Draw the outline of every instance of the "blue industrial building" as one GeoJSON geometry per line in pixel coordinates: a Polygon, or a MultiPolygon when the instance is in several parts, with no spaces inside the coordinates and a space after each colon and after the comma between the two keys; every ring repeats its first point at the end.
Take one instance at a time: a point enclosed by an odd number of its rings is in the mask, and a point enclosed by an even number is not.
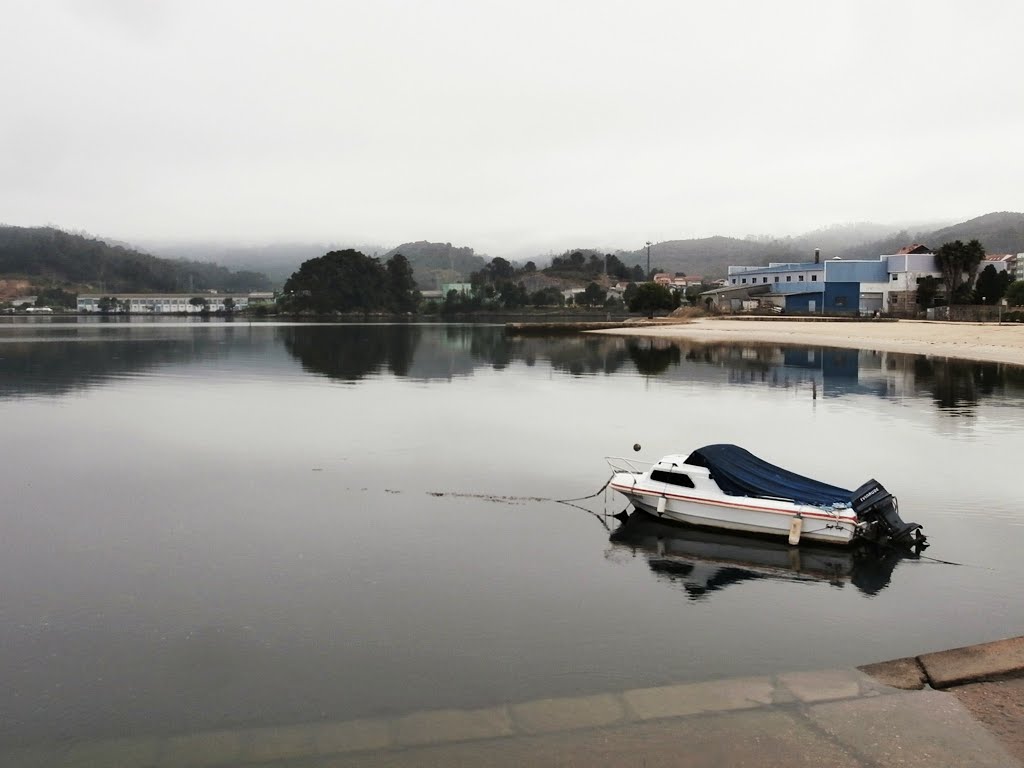
{"type": "Polygon", "coordinates": [[[940,276],[931,251],[926,246],[914,245],[892,255],[884,255],[872,260],[844,260],[837,258],[821,262],[817,255],[812,263],[774,263],[767,266],[729,266],[727,286],[703,294],[710,300],[718,303],[719,307],[734,310],[769,306],[788,313],[821,314],[872,314],[878,312],[909,311],[915,309],[917,280],[927,275],[940,276]]]}

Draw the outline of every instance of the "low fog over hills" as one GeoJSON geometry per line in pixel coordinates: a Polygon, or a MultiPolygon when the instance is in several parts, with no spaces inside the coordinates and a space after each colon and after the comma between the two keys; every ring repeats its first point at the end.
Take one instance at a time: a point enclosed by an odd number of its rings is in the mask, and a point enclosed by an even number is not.
{"type": "MultiPolygon", "coordinates": [[[[729,265],[759,265],[774,261],[803,261],[812,258],[814,249],[821,248],[823,258],[868,259],[894,252],[903,246],[912,243],[923,243],[935,248],[947,241],[979,239],[989,254],[1024,252],[1024,213],[1001,212],[987,214],[964,222],[939,228],[922,226],[892,230],[876,224],[841,225],[818,230],[798,236],[782,238],[760,237],[742,239],[723,237],[655,243],[651,248],[651,265],[672,272],[682,272],[710,277],[723,277],[729,265]],[[872,233],[873,237],[867,240],[862,239],[872,233]]],[[[646,264],[646,249],[637,249],[619,257],[625,261],[646,264]]]]}
{"type": "Polygon", "coordinates": [[[380,256],[387,248],[378,244],[343,242],[236,244],[224,242],[195,242],[139,241],[138,246],[160,257],[214,262],[235,269],[257,270],[265,275],[279,288],[304,261],[321,256],[330,251],[352,248],[370,256],[380,256]]]}
{"type": "MultiPolygon", "coordinates": [[[[249,245],[199,242],[162,243],[144,240],[134,246],[51,228],[27,228],[0,226],[0,277],[27,277],[42,282],[124,290],[188,290],[206,288],[233,290],[280,288],[302,262],[333,250],[352,248],[383,260],[400,252],[410,261],[420,290],[437,289],[441,283],[464,280],[491,260],[467,245],[419,241],[393,246],[344,242],[274,243],[249,245]]],[[[989,254],[1024,252],[1024,212],[993,212],[949,226],[921,225],[900,228],[872,223],[837,225],[790,237],[752,236],[741,238],[718,236],[697,239],[669,240],[651,244],[650,267],[709,278],[724,276],[729,265],[757,265],[775,261],[798,261],[812,259],[814,248],[821,248],[823,258],[874,258],[916,241],[935,248],[947,241],[979,239],[989,254]]],[[[625,264],[647,266],[646,247],[633,250],[599,249],[594,252],[614,252],[625,264]]],[[[540,269],[550,263],[550,253],[531,258],[540,269]]]]}

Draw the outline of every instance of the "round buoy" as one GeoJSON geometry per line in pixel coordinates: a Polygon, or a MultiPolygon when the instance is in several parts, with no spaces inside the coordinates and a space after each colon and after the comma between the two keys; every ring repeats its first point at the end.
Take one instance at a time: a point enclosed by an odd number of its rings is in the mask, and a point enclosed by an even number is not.
{"type": "Polygon", "coordinates": [[[641,446],[638,442],[633,445],[633,451],[638,452],[641,450],[641,446]]]}

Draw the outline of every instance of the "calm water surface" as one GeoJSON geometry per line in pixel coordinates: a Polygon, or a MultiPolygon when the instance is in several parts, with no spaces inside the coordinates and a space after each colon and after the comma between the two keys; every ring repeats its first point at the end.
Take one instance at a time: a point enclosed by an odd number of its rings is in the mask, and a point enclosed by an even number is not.
{"type": "Polygon", "coordinates": [[[658,343],[611,338],[506,339],[500,327],[250,325],[242,323],[7,323],[0,323],[0,484],[3,494],[0,565],[0,749],[41,742],[392,715],[423,708],[466,707],[797,668],[842,667],[1021,633],[1024,530],[1019,474],[1024,413],[1024,372],[1017,368],[865,351],[658,343]],[[841,551],[807,552],[702,536],[648,522],[619,529],[620,500],[601,494],[575,507],[542,500],[586,496],[601,487],[609,475],[603,456],[630,454],[638,441],[645,459],[714,442],[737,442],[774,463],[849,488],[875,476],[900,497],[902,517],[922,523],[934,544],[927,554],[962,566],[919,560],[862,562],[841,551]]]}

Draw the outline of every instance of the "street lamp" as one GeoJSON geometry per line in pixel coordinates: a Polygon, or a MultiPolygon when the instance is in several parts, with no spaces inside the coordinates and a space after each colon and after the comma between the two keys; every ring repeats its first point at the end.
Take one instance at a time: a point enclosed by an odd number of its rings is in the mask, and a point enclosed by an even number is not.
{"type": "Polygon", "coordinates": [[[646,241],[647,257],[647,276],[646,280],[649,282],[651,279],[650,252],[651,246],[652,245],[651,241],[646,241]]]}

